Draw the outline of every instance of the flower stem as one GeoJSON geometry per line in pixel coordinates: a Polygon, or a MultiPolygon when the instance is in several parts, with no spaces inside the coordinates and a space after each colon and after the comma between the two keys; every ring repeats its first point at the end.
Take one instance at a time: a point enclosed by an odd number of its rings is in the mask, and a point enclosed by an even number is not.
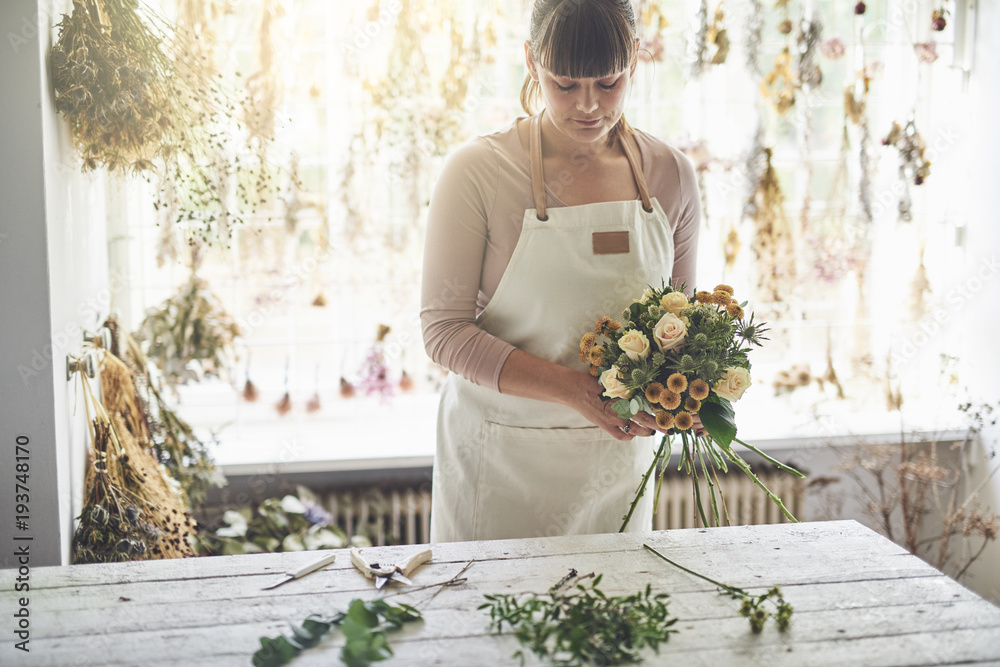
{"type": "Polygon", "coordinates": [[[667,448],[667,442],[668,436],[664,435],[661,440],[659,447],[649,467],[643,476],[637,491],[636,496],[633,500],[629,508],[628,512],[623,518],[623,522],[618,532],[624,532],[635,510],[640,499],[644,495],[647,483],[650,477],[655,469],[658,462],[662,459],[667,448]]]}
{"type": "Polygon", "coordinates": [[[733,595],[749,595],[742,589],[725,584],[717,581],[683,566],[670,559],[649,545],[644,543],[643,547],[665,561],[674,566],[692,575],[702,579],[720,588],[733,595]]]}

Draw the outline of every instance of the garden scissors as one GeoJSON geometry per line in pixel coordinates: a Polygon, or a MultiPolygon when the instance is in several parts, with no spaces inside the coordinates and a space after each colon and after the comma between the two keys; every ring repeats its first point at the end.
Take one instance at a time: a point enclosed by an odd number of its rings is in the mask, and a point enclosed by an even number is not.
{"type": "Polygon", "coordinates": [[[414,571],[433,557],[430,549],[413,554],[401,563],[385,565],[375,562],[369,562],[361,555],[361,551],[356,548],[351,548],[351,562],[366,578],[374,579],[376,588],[380,589],[389,581],[396,581],[405,585],[412,585],[412,581],[407,577],[414,571]]]}

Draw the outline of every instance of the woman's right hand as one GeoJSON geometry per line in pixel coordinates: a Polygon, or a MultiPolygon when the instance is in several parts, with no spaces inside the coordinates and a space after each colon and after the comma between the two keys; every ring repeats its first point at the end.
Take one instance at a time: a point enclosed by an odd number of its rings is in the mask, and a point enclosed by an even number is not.
{"type": "Polygon", "coordinates": [[[611,407],[613,402],[602,400],[601,395],[604,390],[603,386],[593,377],[588,373],[580,371],[570,371],[576,374],[574,390],[565,404],[575,409],[590,422],[601,428],[617,440],[629,441],[636,437],[653,435],[656,431],[639,422],[619,417],[611,407]]]}

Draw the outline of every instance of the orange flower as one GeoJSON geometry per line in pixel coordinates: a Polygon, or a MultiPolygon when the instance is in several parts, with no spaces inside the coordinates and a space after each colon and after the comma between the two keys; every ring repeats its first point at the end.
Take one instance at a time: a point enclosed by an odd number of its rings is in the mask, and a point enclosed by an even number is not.
{"type": "Polygon", "coordinates": [[[698,303],[711,303],[713,296],[711,292],[705,291],[697,291],[694,296],[698,303]]]}
{"type": "Polygon", "coordinates": [[[616,331],[622,328],[621,323],[615,320],[611,320],[607,326],[610,331],[616,331]]]}
{"type": "Polygon", "coordinates": [[[701,379],[695,379],[689,384],[688,391],[691,397],[700,401],[708,397],[710,388],[707,382],[701,379]]]}
{"type": "Polygon", "coordinates": [[[722,291],[727,293],[728,295],[733,296],[734,294],[734,290],[731,286],[724,284],[718,284],[714,289],[715,292],[722,291]]]}
{"type": "Polygon", "coordinates": [[[697,413],[700,409],[701,403],[698,399],[688,396],[684,402],[684,409],[689,412],[693,413],[697,413]]]}
{"type": "Polygon", "coordinates": [[[688,381],[684,375],[680,373],[672,373],[667,380],[667,388],[671,391],[679,394],[688,388],[688,381]]]}
{"type": "Polygon", "coordinates": [[[664,431],[674,427],[674,417],[670,412],[663,410],[658,410],[655,416],[657,427],[664,431]]]}
{"type": "Polygon", "coordinates": [[[603,364],[605,350],[603,346],[595,345],[589,350],[589,359],[591,364],[599,366],[603,364]]]}
{"type": "Polygon", "coordinates": [[[668,410],[673,410],[679,407],[681,402],[681,394],[666,390],[659,395],[659,403],[668,410]]]}
{"type": "Polygon", "coordinates": [[[600,317],[595,326],[595,333],[599,334],[604,333],[607,327],[611,320],[607,315],[600,317]]]}
{"type": "Polygon", "coordinates": [[[742,319],[744,315],[744,311],[735,301],[731,301],[726,307],[726,310],[729,315],[730,316],[737,319],[742,319]]]}
{"type": "Polygon", "coordinates": [[[596,378],[600,376],[600,367],[596,365],[591,365],[590,368],[590,374],[594,377],[596,378]]]}
{"type": "Polygon", "coordinates": [[[732,299],[728,292],[722,291],[714,291],[711,296],[711,303],[724,307],[728,306],[732,299]]]}
{"type": "Polygon", "coordinates": [[[674,423],[674,427],[680,430],[689,430],[693,425],[694,422],[692,413],[683,411],[676,415],[674,423]]]}
{"type": "Polygon", "coordinates": [[[592,332],[588,332],[581,338],[580,345],[580,350],[579,357],[581,362],[586,362],[589,356],[590,351],[596,343],[597,338],[596,334],[592,332]]]}
{"type": "Polygon", "coordinates": [[[659,382],[652,382],[646,387],[645,392],[646,399],[651,403],[656,403],[659,399],[664,388],[659,382]]]}

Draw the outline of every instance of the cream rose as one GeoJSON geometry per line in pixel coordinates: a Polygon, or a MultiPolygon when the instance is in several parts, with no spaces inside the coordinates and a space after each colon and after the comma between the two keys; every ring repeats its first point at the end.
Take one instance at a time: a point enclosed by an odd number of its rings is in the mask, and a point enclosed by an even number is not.
{"type": "Polygon", "coordinates": [[[604,395],[610,398],[616,398],[629,399],[633,393],[619,380],[620,372],[616,366],[612,366],[611,368],[603,372],[600,377],[600,382],[606,389],[604,395]]]}
{"type": "Polygon", "coordinates": [[[678,347],[684,342],[687,331],[687,326],[682,320],[672,313],[667,312],[662,316],[653,329],[654,341],[661,352],[672,350],[678,347]]]}
{"type": "Polygon", "coordinates": [[[660,303],[661,308],[665,311],[679,316],[681,311],[689,305],[688,299],[683,292],[670,292],[662,297],[660,303]]]}
{"type": "Polygon", "coordinates": [[[650,351],[650,345],[648,339],[645,334],[640,331],[632,329],[625,332],[618,342],[619,347],[627,356],[631,361],[637,361],[648,358],[650,351]]]}
{"type": "Polygon", "coordinates": [[[717,395],[732,402],[738,401],[751,383],[750,375],[747,369],[740,367],[735,367],[727,369],[721,379],[714,384],[713,388],[717,395]]]}

